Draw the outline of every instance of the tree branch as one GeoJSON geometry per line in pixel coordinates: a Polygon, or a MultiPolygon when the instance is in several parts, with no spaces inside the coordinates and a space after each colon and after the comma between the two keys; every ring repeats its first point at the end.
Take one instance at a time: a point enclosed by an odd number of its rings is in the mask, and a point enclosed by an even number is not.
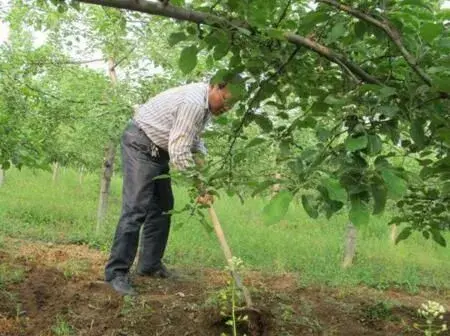
{"type": "Polygon", "coordinates": [[[241,121],[237,128],[236,128],[228,150],[226,155],[224,156],[222,168],[225,164],[228,157],[230,157],[231,153],[236,142],[239,134],[241,131],[250,113],[254,107],[254,104],[262,91],[264,87],[264,83],[268,83],[277,76],[278,76],[283,72],[285,68],[293,59],[300,49],[297,47],[290,55],[284,63],[280,65],[276,72],[272,74],[259,86],[258,90],[253,97],[249,103],[248,107],[241,119],[241,121]]]}
{"type": "Polygon", "coordinates": [[[98,59],[86,60],[75,61],[77,60],[71,61],[65,61],[45,62],[28,62],[28,64],[37,65],[59,65],[78,64],[83,64],[97,62],[101,61],[105,62],[105,59],[101,58],[98,59]]]}
{"type": "Polygon", "coordinates": [[[122,58],[112,65],[111,70],[116,70],[114,69],[118,66],[131,55],[132,52],[136,49],[137,45],[136,45],[132,47],[127,54],[122,57],[122,58]]]}
{"type": "MultiPolygon", "coordinates": [[[[255,30],[246,22],[238,20],[231,20],[204,12],[199,12],[178,7],[169,4],[165,6],[161,3],[142,0],[76,0],[79,2],[124,9],[171,18],[183,21],[187,21],[199,24],[204,24],[218,27],[238,30],[243,28],[255,33],[255,30]]],[[[305,47],[313,51],[332,62],[340,65],[343,64],[359,78],[368,83],[383,85],[380,81],[367,73],[357,65],[349,60],[344,56],[333,51],[325,46],[299,35],[287,31],[284,36],[287,41],[298,46],[305,47]]]]}
{"type": "Polygon", "coordinates": [[[274,27],[278,27],[286,16],[289,8],[291,5],[292,0],[288,0],[286,5],[282,13],[274,26],[274,27]]]}
{"type": "Polygon", "coordinates": [[[400,33],[393,27],[386,22],[382,22],[378,20],[371,16],[351,7],[333,0],[316,0],[319,2],[329,5],[345,12],[359,19],[367,22],[383,30],[397,47],[404,58],[409,65],[428,86],[432,86],[431,79],[419,65],[415,57],[409,53],[409,52],[405,47],[402,42],[400,33]]]}

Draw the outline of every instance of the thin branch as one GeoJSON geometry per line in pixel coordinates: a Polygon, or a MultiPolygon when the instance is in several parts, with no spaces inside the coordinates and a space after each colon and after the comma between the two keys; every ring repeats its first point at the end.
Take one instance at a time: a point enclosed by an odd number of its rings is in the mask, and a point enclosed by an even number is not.
{"type": "Polygon", "coordinates": [[[318,2],[324,3],[341,10],[359,19],[367,22],[383,30],[397,47],[404,58],[409,65],[428,86],[432,86],[431,79],[419,65],[415,57],[409,53],[409,52],[405,47],[402,42],[400,33],[391,25],[385,22],[380,21],[371,16],[351,7],[333,0],[318,0],[318,2]]]}
{"type": "Polygon", "coordinates": [[[286,67],[293,59],[299,50],[301,48],[297,47],[290,55],[284,63],[271,75],[260,85],[258,90],[253,97],[249,103],[248,107],[241,119],[241,121],[237,128],[236,128],[228,150],[223,160],[225,166],[227,158],[231,157],[231,153],[237,140],[238,136],[242,129],[250,113],[253,109],[253,106],[257,100],[264,87],[264,83],[268,83],[277,76],[278,76],[283,72],[286,67]]]}
{"type": "Polygon", "coordinates": [[[364,64],[368,62],[380,60],[386,58],[388,58],[390,60],[391,58],[400,57],[395,55],[387,54],[388,55],[383,55],[375,57],[368,58],[362,61],[361,60],[361,64],[364,64]]]}
{"type": "Polygon", "coordinates": [[[217,0],[211,7],[210,9],[210,13],[212,13],[217,5],[221,2],[221,0],[217,0]]]}
{"type": "Polygon", "coordinates": [[[288,10],[291,5],[292,0],[288,0],[288,1],[283,11],[278,20],[275,24],[274,26],[275,28],[279,26],[286,16],[288,12],[288,10]]]}
{"type": "Polygon", "coordinates": [[[136,45],[132,47],[129,52],[114,64],[110,69],[111,70],[113,70],[118,66],[131,55],[131,53],[135,50],[137,46],[136,45]]]}
{"type": "Polygon", "coordinates": [[[425,101],[418,105],[417,105],[416,109],[419,109],[431,102],[434,101],[444,99],[449,99],[450,97],[448,94],[444,93],[440,93],[438,96],[431,98],[425,101]]]}
{"type": "Polygon", "coordinates": [[[99,59],[86,60],[74,61],[64,61],[46,62],[28,62],[28,64],[37,65],[59,65],[78,64],[83,64],[97,62],[101,61],[105,61],[105,59],[101,58],[99,59]]]}
{"type": "Polygon", "coordinates": [[[368,74],[364,70],[354,63],[350,61],[344,56],[336,52],[329,48],[314,41],[298,35],[291,33],[285,33],[284,37],[285,36],[288,41],[297,45],[304,46],[312,50],[336,64],[341,65],[343,64],[352,72],[359,78],[368,83],[382,85],[382,83],[377,79],[368,74]]]}
{"type": "MultiPolygon", "coordinates": [[[[246,29],[251,34],[257,33],[256,29],[250,26],[247,22],[240,20],[231,20],[208,13],[190,10],[171,5],[163,6],[156,2],[141,0],[78,0],[76,1],[98,5],[126,9],[139,12],[171,18],[183,21],[187,21],[199,24],[204,24],[221,28],[226,28],[236,30],[246,29]]],[[[286,32],[283,37],[288,41],[298,46],[306,47],[334,63],[343,63],[357,76],[365,82],[375,84],[382,85],[381,82],[367,73],[356,64],[347,59],[345,56],[335,52],[325,46],[299,35],[290,32],[286,32]]]]}
{"type": "MultiPolygon", "coordinates": [[[[25,83],[22,84],[24,85],[31,90],[54,99],[71,103],[80,104],[93,104],[92,102],[69,99],[60,97],[48,92],[42,90],[25,83]]],[[[95,102],[96,105],[105,106],[109,105],[111,104],[99,102],[95,102]]]]}

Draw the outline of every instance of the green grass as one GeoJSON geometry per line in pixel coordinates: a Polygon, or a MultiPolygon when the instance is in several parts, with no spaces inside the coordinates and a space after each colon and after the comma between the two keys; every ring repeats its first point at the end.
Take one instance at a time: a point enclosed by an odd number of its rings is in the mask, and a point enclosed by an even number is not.
{"type": "MultiPolygon", "coordinates": [[[[343,243],[347,219],[344,215],[335,216],[329,221],[325,219],[312,220],[305,213],[299,203],[293,203],[285,219],[277,225],[265,226],[262,222],[261,212],[267,201],[261,198],[250,199],[242,205],[238,199],[224,196],[216,201],[215,207],[234,254],[242,258],[248,268],[274,273],[289,271],[298,272],[301,284],[323,284],[335,286],[364,284],[382,289],[396,286],[413,291],[422,286],[437,288],[450,288],[450,268],[445,266],[450,258],[450,250],[423,239],[418,233],[396,246],[389,241],[388,217],[372,217],[370,225],[359,229],[357,243],[357,258],[354,266],[344,272],[340,266],[343,250],[343,243]]],[[[58,182],[52,183],[49,172],[22,170],[11,170],[7,172],[4,186],[0,187],[0,233],[4,235],[58,242],[83,243],[108,251],[120,211],[121,177],[116,175],[113,180],[108,217],[99,235],[95,232],[99,177],[93,174],[85,176],[83,184],[79,183],[77,173],[71,170],[61,170],[58,182]]],[[[198,267],[223,267],[224,259],[215,235],[207,232],[196,217],[191,217],[186,213],[173,216],[173,224],[166,259],[169,264],[198,267]]],[[[190,200],[183,189],[175,187],[176,208],[180,209],[190,200]]],[[[450,235],[446,233],[446,239],[450,242],[450,235]]]]}

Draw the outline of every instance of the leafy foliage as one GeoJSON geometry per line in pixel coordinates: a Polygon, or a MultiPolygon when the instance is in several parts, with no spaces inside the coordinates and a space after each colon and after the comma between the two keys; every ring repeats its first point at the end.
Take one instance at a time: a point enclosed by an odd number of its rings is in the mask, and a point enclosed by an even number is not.
{"type": "MultiPolygon", "coordinates": [[[[123,117],[104,123],[111,129],[124,119],[124,103],[143,98],[145,90],[156,91],[171,84],[208,78],[219,79],[228,73],[242,73],[244,82],[235,91],[240,98],[231,114],[217,119],[206,134],[210,147],[211,163],[202,173],[211,187],[239,195],[264,193],[271,184],[280,183],[283,191],[272,199],[265,209],[268,224],[281,219],[292,197],[299,197],[307,213],[315,218],[322,214],[328,218],[342,209],[348,210],[350,220],[359,226],[369,224],[371,216],[382,213],[386,207],[397,206],[399,215],[393,222],[407,224],[407,228],[399,235],[398,240],[406,238],[415,230],[445,246],[440,230],[449,230],[450,140],[450,90],[448,10],[441,9],[438,2],[399,0],[384,2],[365,0],[348,2],[346,7],[332,0],[322,0],[312,9],[308,1],[258,0],[247,2],[231,0],[220,2],[193,0],[188,7],[181,2],[174,2],[165,9],[158,8],[158,15],[177,17],[203,24],[167,22],[159,18],[105,8],[101,11],[73,2],[53,4],[39,0],[37,4],[48,11],[46,26],[52,21],[56,31],[65,31],[64,24],[73,25],[72,13],[86,17],[93,23],[89,32],[102,32],[111,38],[104,51],[120,58],[135,40],[133,55],[124,63],[129,74],[135,71],[138,75],[126,79],[125,85],[113,94],[103,93],[114,114],[123,117]],[[163,68],[163,76],[147,76],[137,65],[147,51],[154,63],[163,68]],[[186,8],[191,15],[184,15],[180,8],[186,8]],[[282,177],[274,180],[275,172],[282,177]],[[55,11],[61,16],[54,20],[55,11]]],[[[15,98],[2,102],[2,109],[9,118],[15,114],[10,106],[24,104],[20,88],[10,85],[15,98]]],[[[2,148],[2,162],[9,162],[13,154],[2,148]]],[[[156,11],[151,3],[141,11],[156,11]]],[[[75,98],[68,92],[62,92],[61,96],[75,98]]],[[[53,78],[57,87],[61,87],[61,80],[53,78]]],[[[127,3],[123,1],[116,6],[127,8],[127,3]]],[[[18,138],[12,132],[7,141],[18,138]]],[[[47,152],[50,146],[42,146],[41,152],[47,152]]],[[[23,154],[29,159],[40,155],[23,154]]],[[[20,26],[11,20],[13,30],[20,26]]],[[[41,148],[32,141],[30,148],[41,148]]],[[[90,97],[103,96],[97,92],[90,97]]],[[[22,59],[24,65],[31,59],[22,59]]]]}

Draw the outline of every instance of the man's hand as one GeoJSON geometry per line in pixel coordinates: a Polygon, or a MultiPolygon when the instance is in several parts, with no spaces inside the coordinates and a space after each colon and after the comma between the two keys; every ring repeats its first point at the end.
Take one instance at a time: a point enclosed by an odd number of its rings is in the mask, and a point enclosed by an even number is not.
{"type": "Polygon", "coordinates": [[[203,195],[201,195],[197,197],[197,203],[208,206],[213,204],[214,203],[214,199],[213,195],[206,193],[203,195]]]}

